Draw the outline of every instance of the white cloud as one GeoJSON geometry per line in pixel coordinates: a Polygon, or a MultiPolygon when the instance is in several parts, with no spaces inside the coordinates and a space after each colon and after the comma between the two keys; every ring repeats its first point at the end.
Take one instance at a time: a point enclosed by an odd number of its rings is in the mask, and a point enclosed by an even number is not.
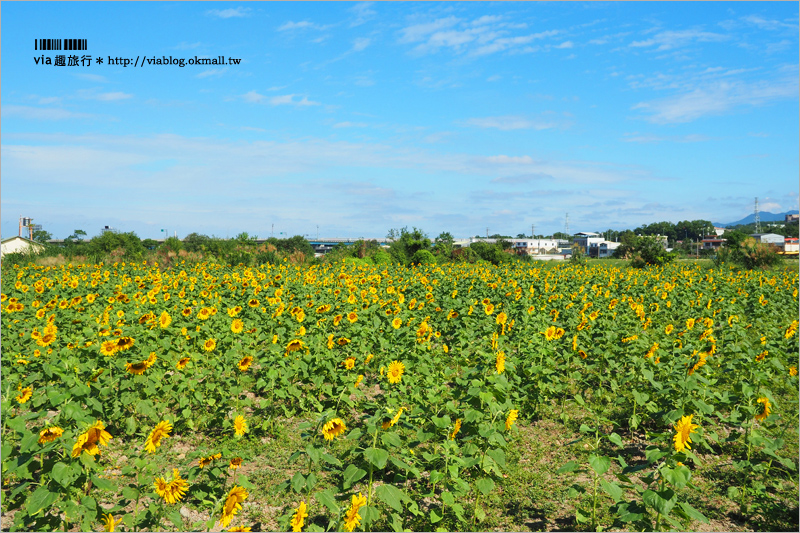
{"type": "Polygon", "coordinates": [[[757,15],[751,15],[740,18],[749,24],[757,26],[760,29],[771,31],[785,29],[789,29],[797,32],[798,27],[796,19],[793,23],[786,23],[781,21],[766,19],[757,15]]]}
{"type": "Polygon", "coordinates": [[[372,18],[378,13],[375,10],[371,9],[374,3],[372,2],[361,2],[352,6],[348,11],[354,14],[356,18],[351,22],[350,26],[353,27],[363,24],[372,18]]]}
{"type": "Polygon", "coordinates": [[[210,69],[197,74],[195,77],[201,79],[209,77],[220,77],[229,69],[226,67],[219,69],[210,69]]]}
{"type": "Polygon", "coordinates": [[[250,8],[242,7],[241,6],[236,8],[231,8],[223,10],[213,9],[206,12],[207,15],[215,16],[216,17],[225,19],[229,18],[248,17],[251,10],[250,8]]]}
{"type": "Polygon", "coordinates": [[[16,117],[28,120],[57,120],[80,119],[90,119],[99,118],[99,116],[90,114],[78,113],[59,108],[39,108],[27,106],[3,105],[0,111],[4,117],[16,117]]]}
{"type": "Polygon", "coordinates": [[[475,126],[482,128],[492,128],[507,131],[523,129],[528,129],[543,130],[557,127],[558,123],[539,120],[532,120],[524,117],[508,115],[509,116],[502,116],[475,118],[471,118],[464,122],[468,125],[475,126]]]}
{"type": "Polygon", "coordinates": [[[681,30],[679,31],[663,31],[658,33],[653,37],[649,39],[641,41],[635,41],[630,44],[631,47],[645,47],[656,46],[656,50],[660,51],[664,51],[688,45],[694,42],[719,42],[727,40],[727,36],[721,34],[696,30],[681,30]]]}
{"type": "Polygon", "coordinates": [[[288,95],[276,96],[269,99],[269,103],[272,105],[293,105],[302,107],[307,106],[311,106],[320,105],[320,102],[311,101],[304,95],[301,100],[295,100],[295,96],[300,96],[295,94],[290,94],[288,95]]]}
{"type": "Polygon", "coordinates": [[[277,31],[285,31],[298,30],[309,29],[322,30],[326,29],[331,26],[325,26],[316,24],[306,20],[297,22],[290,21],[285,23],[279,27],[277,31]]]}
{"type": "Polygon", "coordinates": [[[367,48],[370,44],[371,40],[368,38],[358,38],[354,40],[354,41],[352,50],[356,52],[361,51],[367,48]]]}
{"type": "Polygon", "coordinates": [[[451,27],[458,23],[460,19],[450,15],[450,17],[439,19],[433,22],[418,24],[407,27],[402,30],[403,35],[398,42],[403,44],[419,42],[423,40],[436,31],[451,27]]]}
{"type": "Polygon", "coordinates": [[[58,97],[45,97],[40,99],[38,103],[41,105],[46,105],[56,103],[60,103],[62,98],[58,97]]]}
{"type": "Polygon", "coordinates": [[[83,98],[95,100],[108,102],[112,101],[116,101],[128,99],[133,97],[133,95],[128,93],[120,92],[116,92],[96,93],[89,91],[82,90],[77,93],[83,98]]]}
{"type": "Polygon", "coordinates": [[[351,128],[355,127],[359,128],[363,128],[368,126],[368,124],[361,122],[353,122],[345,121],[337,123],[332,126],[334,128],[351,128]]]}
{"type": "Polygon", "coordinates": [[[631,142],[644,144],[647,143],[673,142],[682,143],[687,143],[702,142],[710,140],[710,138],[704,135],[698,134],[690,134],[679,136],[664,136],[652,134],[633,132],[635,133],[626,133],[622,140],[625,142],[631,142]]]}
{"type": "Polygon", "coordinates": [[[256,103],[262,101],[266,96],[259,94],[256,90],[252,90],[247,93],[241,96],[245,101],[252,103],[256,103]]]}
{"type": "Polygon", "coordinates": [[[566,41],[558,45],[553,48],[562,49],[570,49],[574,47],[574,43],[571,41],[566,41]]]}
{"type": "Polygon", "coordinates": [[[195,49],[201,46],[203,44],[200,42],[191,43],[187,43],[184,40],[173,48],[180,50],[190,50],[195,49]]]}
{"type": "Polygon", "coordinates": [[[796,78],[752,83],[722,81],[707,85],[673,97],[635,104],[631,109],[640,109],[649,114],[648,121],[661,124],[690,122],[704,116],[723,114],[735,108],[745,106],[761,106],[777,100],[797,97],[798,89],[798,82],[796,78]]]}
{"type": "Polygon", "coordinates": [[[108,82],[107,78],[101,75],[84,73],[75,73],[74,76],[81,79],[98,83],[106,83],[108,82]]]}

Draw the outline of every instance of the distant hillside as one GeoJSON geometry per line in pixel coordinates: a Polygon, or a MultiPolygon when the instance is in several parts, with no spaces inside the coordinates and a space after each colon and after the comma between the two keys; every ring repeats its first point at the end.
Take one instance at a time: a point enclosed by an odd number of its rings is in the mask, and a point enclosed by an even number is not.
{"type": "MultiPolygon", "coordinates": [[[[773,213],[764,211],[759,213],[760,221],[763,222],[781,222],[785,220],[785,215],[790,214],[798,214],[798,210],[794,210],[781,213],[773,213]]],[[[733,227],[733,226],[750,224],[754,223],[754,214],[751,213],[750,215],[738,221],[726,223],[713,222],[713,225],[719,227],[733,227]]]]}

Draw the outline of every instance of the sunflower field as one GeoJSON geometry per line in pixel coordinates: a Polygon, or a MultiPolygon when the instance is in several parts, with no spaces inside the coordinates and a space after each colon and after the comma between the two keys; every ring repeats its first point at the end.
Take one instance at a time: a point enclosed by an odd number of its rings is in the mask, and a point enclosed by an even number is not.
{"type": "Polygon", "coordinates": [[[203,263],[168,268],[121,262],[50,267],[14,265],[2,271],[2,529],[35,531],[284,530],[313,531],[537,529],[616,530],[711,530],[732,525],[745,529],[797,530],[798,439],[798,269],[751,271],[683,263],[641,270],[600,264],[371,266],[349,264],[234,266],[203,263]],[[520,477],[535,462],[539,477],[520,477]],[[562,436],[539,445],[546,432],[562,436]]]}

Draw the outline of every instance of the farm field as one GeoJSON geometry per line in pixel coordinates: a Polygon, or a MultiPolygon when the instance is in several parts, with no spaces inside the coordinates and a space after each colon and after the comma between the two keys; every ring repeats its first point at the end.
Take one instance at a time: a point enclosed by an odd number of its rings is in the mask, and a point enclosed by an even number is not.
{"type": "Polygon", "coordinates": [[[341,531],[601,530],[798,531],[798,273],[796,267],[757,271],[702,266],[688,262],[640,270],[612,264],[386,266],[269,264],[257,267],[187,264],[162,271],[155,265],[119,262],[111,264],[9,267],[2,273],[2,530],[244,531],[248,530],[341,531]]]}

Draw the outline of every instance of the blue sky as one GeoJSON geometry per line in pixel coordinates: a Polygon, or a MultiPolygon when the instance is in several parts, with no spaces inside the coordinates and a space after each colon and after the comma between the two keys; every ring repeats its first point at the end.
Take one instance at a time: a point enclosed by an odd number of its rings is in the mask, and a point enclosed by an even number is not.
{"type": "Polygon", "coordinates": [[[1,198],[3,238],[17,234],[19,215],[30,217],[59,239],[80,228],[95,236],[104,225],[150,238],[194,232],[231,238],[243,231],[263,237],[296,234],[327,237],[384,237],[390,228],[419,227],[433,237],[446,230],[459,238],[489,232],[509,235],[563,231],[567,211],[572,232],[631,228],[654,221],[696,219],[729,222],[751,213],[755,196],[764,212],[798,209],[798,6],[796,2],[399,3],[121,2],[63,3],[13,2],[2,4],[1,198]],[[34,51],[35,38],[87,38],[91,66],[37,65],[32,58],[60,53],[34,51]],[[239,58],[239,65],[108,65],[108,58],[138,58],[239,58]]]}

